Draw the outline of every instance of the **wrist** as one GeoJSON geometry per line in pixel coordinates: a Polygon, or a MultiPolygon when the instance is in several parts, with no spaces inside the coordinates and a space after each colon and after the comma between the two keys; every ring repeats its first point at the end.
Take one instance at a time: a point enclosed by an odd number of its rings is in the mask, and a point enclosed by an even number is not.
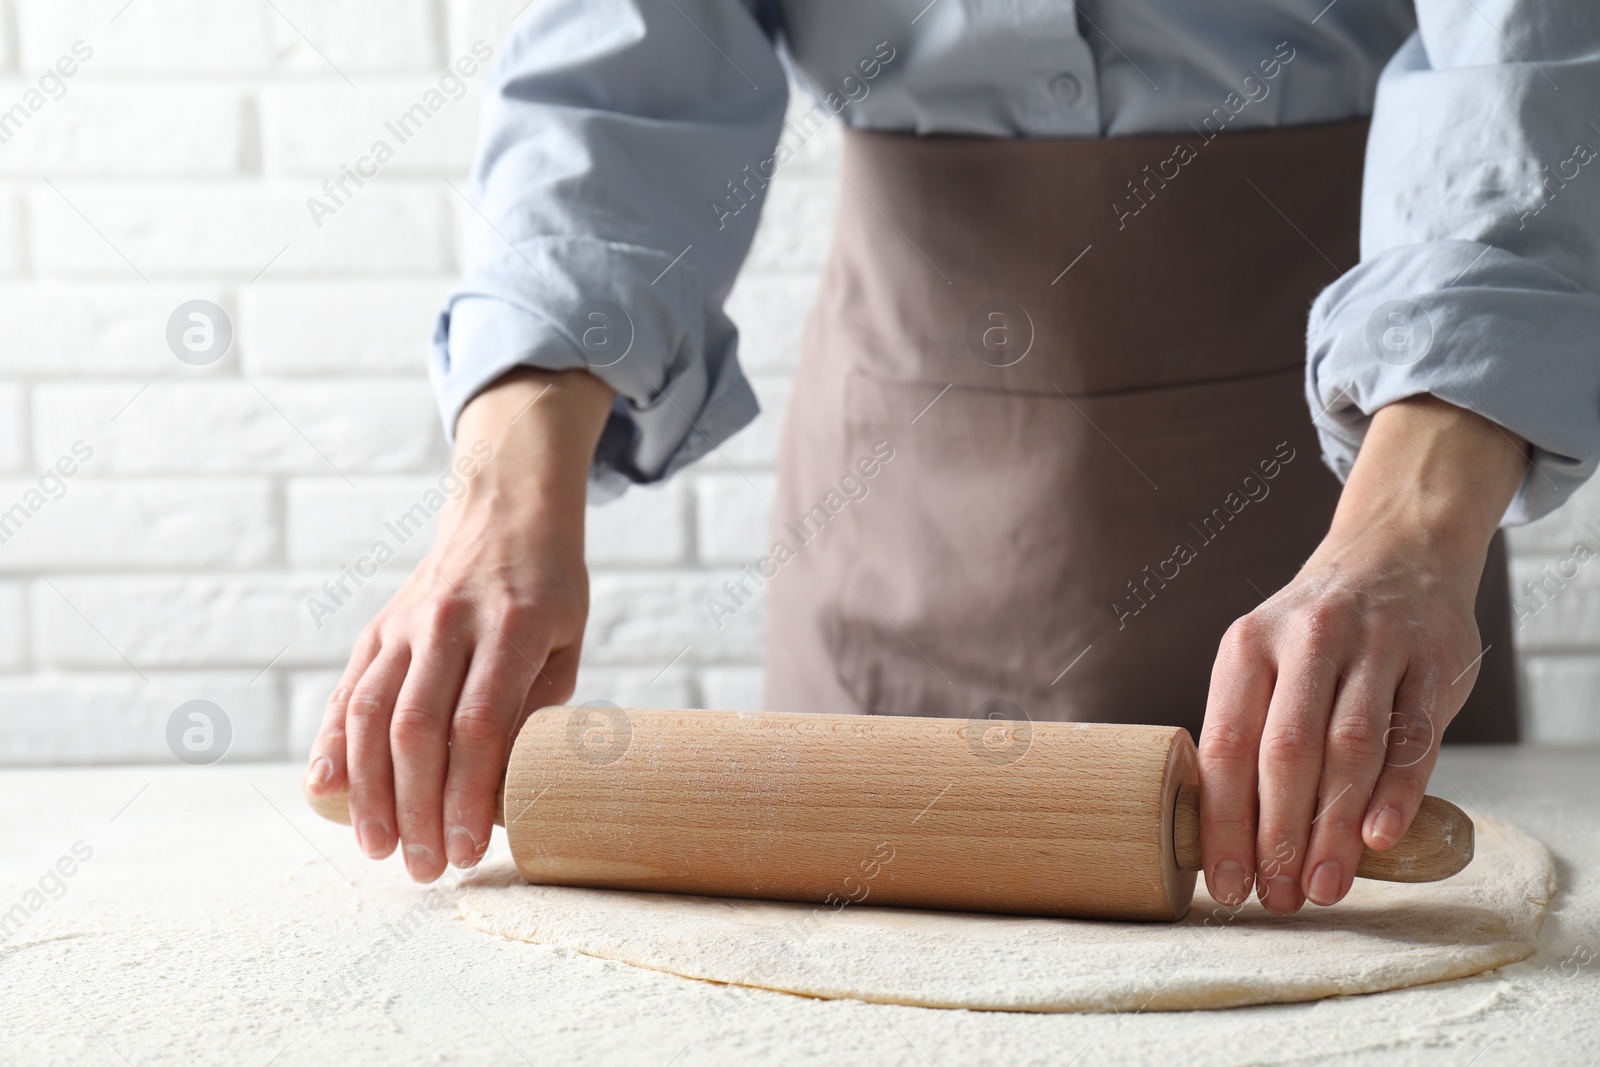
{"type": "Polygon", "coordinates": [[[477,468],[445,519],[448,523],[470,513],[492,513],[499,521],[544,528],[552,518],[576,520],[580,539],[588,476],[596,445],[610,410],[614,392],[585,371],[550,372],[523,367],[504,376],[467,403],[456,423],[455,462],[477,468]]]}
{"type": "Polygon", "coordinates": [[[1527,442],[1480,415],[1425,394],[1389,404],[1376,412],[1338,506],[1328,540],[1347,543],[1366,541],[1374,548],[1411,549],[1421,565],[1471,573],[1474,589],[1491,539],[1527,471],[1527,442]]]}

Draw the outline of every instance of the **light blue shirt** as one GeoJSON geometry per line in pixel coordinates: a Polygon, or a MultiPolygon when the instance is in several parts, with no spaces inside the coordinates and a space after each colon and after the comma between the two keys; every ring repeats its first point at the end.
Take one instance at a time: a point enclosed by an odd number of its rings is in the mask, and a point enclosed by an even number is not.
{"type": "Polygon", "coordinates": [[[722,307],[750,245],[766,183],[816,125],[838,119],[871,130],[1006,137],[1087,137],[1255,129],[1372,117],[1362,206],[1361,263],[1321,293],[1308,318],[1307,396],[1329,466],[1345,477],[1376,408],[1424,392],[1481,413],[1531,442],[1534,462],[1505,520],[1528,521],[1557,506],[1600,465],[1600,144],[1600,3],[1588,0],[1096,0],[876,0],[539,0],[518,17],[486,90],[464,274],[438,324],[429,365],[447,431],[469,399],[512,367],[588,368],[619,394],[595,458],[592,484],[603,494],[671,475],[744,426],[759,410],[736,359],[737,331],[722,307]],[[796,123],[784,125],[790,77],[816,102],[796,123]]]}

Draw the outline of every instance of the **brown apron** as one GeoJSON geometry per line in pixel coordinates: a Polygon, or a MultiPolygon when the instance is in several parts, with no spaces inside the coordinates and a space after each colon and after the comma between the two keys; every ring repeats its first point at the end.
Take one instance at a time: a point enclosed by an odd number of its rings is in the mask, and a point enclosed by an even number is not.
{"type": "MultiPolygon", "coordinates": [[[[1322,462],[1302,390],[1306,310],[1316,293],[1356,262],[1365,121],[1215,136],[1018,140],[848,133],[834,244],[810,321],[784,432],[770,562],[766,706],[775,710],[1170,723],[1200,732],[1213,657],[1226,627],[1290,580],[1326,532],[1340,488],[1322,462]]],[[[1486,653],[1475,692],[1449,731],[1452,740],[1514,741],[1517,728],[1505,555],[1497,538],[1478,607],[1486,653]]]]}

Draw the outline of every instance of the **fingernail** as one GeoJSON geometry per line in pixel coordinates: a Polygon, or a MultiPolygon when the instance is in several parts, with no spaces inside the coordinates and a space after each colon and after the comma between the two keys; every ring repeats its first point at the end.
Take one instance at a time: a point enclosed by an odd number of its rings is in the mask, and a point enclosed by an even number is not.
{"type": "Polygon", "coordinates": [[[387,828],[377,820],[369,818],[361,820],[357,828],[358,846],[371,858],[379,858],[387,842],[387,828]]]}
{"type": "Polygon", "coordinates": [[[1376,841],[1386,845],[1392,845],[1399,840],[1401,833],[1401,815],[1397,808],[1387,806],[1381,809],[1373,821],[1373,836],[1376,841]]]}
{"type": "Polygon", "coordinates": [[[416,876],[428,877],[435,862],[435,854],[428,847],[418,844],[408,844],[404,850],[406,864],[409,872],[416,876]]]}
{"type": "Polygon", "coordinates": [[[319,788],[331,779],[333,773],[331,762],[325,757],[319,757],[312,762],[308,774],[308,783],[314,788],[319,788]]]}
{"type": "Polygon", "coordinates": [[[475,866],[480,860],[483,849],[464,827],[457,825],[450,828],[446,836],[446,850],[452,864],[458,868],[465,869],[475,866]]]}
{"type": "Polygon", "coordinates": [[[1318,905],[1326,906],[1335,902],[1342,887],[1342,869],[1336,861],[1324,861],[1317,866],[1312,874],[1307,891],[1308,898],[1318,905]]]}
{"type": "Polygon", "coordinates": [[[1263,896],[1263,903],[1276,910],[1288,911],[1296,906],[1298,888],[1293,879],[1285,875],[1277,875],[1267,881],[1267,891],[1263,896]]]}
{"type": "Polygon", "coordinates": [[[1213,883],[1217,889],[1219,902],[1230,907],[1241,905],[1248,896],[1250,885],[1242,864],[1235,860],[1228,859],[1217,863],[1213,873],[1213,883]]]}

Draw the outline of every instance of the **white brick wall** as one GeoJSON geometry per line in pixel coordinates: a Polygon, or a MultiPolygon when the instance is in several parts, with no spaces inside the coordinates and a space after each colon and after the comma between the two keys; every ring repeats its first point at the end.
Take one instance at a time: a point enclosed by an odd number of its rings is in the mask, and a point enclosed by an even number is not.
{"type": "Polygon", "coordinates": [[[1517,618],[1516,636],[1523,668],[1524,698],[1530,740],[1545,742],[1600,741],[1600,579],[1600,483],[1592,481],[1579,490],[1564,508],[1540,521],[1512,531],[1512,592],[1517,618]]]}
{"type": "MultiPolygon", "coordinates": [[[[0,0],[0,111],[12,105],[81,40],[93,53],[0,150],[0,510],[22,499],[79,440],[93,453],[0,549],[0,764],[166,759],[166,716],[186,699],[214,699],[232,718],[234,757],[266,758],[304,751],[352,637],[420,555],[432,530],[401,546],[401,555],[319,630],[309,622],[303,598],[355,556],[442,471],[445,458],[422,360],[435,311],[452,280],[465,208],[442,179],[462,185],[477,125],[473,95],[448,105],[344,208],[314,227],[304,201],[479,38],[496,46],[522,0],[0,0]],[[167,316],[192,298],[223,305],[237,329],[228,357],[202,369],[175,360],[163,340],[167,316]]],[[[763,549],[779,422],[830,228],[839,138],[830,129],[779,174],[749,265],[729,303],[744,338],[741,355],[766,412],[717,457],[668,484],[590,513],[593,609],[577,697],[660,705],[757,706],[765,606],[758,601],[715,630],[704,599],[763,549]]],[[[1600,563],[1585,569],[1527,621],[1528,683],[1539,738],[1600,737],[1600,563]]],[[[1600,519],[1600,492],[1586,493],[1575,511],[1518,536],[1519,570],[1532,577],[1567,554],[1589,515],[1600,519]]]]}
{"type": "MultiPolygon", "coordinates": [[[[10,106],[80,40],[93,54],[0,150],[0,485],[0,511],[13,505],[80,440],[93,453],[0,549],[0,764],[166,759],[165,718],[185,699],[213,699],[231,715],[235,757],[281,756],[305,750],[353,636],[427,548],[430,527],[320,629],[311,624],[303,599],[355,557],[443,471],[446,456],[424,373],[425,344],[453,275],[465,207],[443,179],[462,187],[477,131],[475,92],[441,110],[349,204],[314,227],[304,200],[381,136],[383,123],[416,101],[445,65],[482,38],[499,50],[505,25],[527,0],[274,0],[0,0],[0,110],[10,106]],[[163,335],[171,311],[193,298],[221,304],[235,324],[234,346],[220,363],[194,368],[173,358],[163,335]]],[[[767,412],[724,451],[743,476],[715,456],[663,488],[637,491],[589,516],[593,614],[577,696],[632,704],[757,706],[764,618],[756,605],[716,631],[704,599],[760,549],[781,414],[831,215],[836,137],[816,137],[781,177],[754,258],[730,303],[745,332],[742,355],[767,412]]]]}

